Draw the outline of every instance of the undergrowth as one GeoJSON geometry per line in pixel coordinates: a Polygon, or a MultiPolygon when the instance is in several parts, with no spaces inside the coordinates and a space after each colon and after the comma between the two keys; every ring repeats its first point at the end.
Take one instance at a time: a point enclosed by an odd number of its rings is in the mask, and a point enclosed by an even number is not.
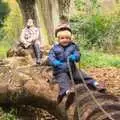
{"type": "Polygon", "coordinates": [[[23,18],[21,12],[21,11],[17,2],[13,0],[5,1],[7,0],[2,0],[2,2],[0,2],[0,10],[2,11],[6,11],[4,10],[8,11],[4,13],[5,12],[1,12],[5,14],[1,14],[0,19],[2,23],[0,27],[0,55],[1,57],[5,57],[6,55],[7,50],[10,48],[15,41],[16,40],[19,38],[20,33],[23,26],[23,18]]]}
{"type": "Polygon", "coordinates": [[[80,61],[81,65],[81,66],[86,67],[101,67],[99,68],[106,67],[115,67],[120,68],[120,55],[119,57],[116,53],[116,55],[99,52],[94,51],[82,50],[81,50],[82,55],[81,56],[81,63],[80,61]]]}

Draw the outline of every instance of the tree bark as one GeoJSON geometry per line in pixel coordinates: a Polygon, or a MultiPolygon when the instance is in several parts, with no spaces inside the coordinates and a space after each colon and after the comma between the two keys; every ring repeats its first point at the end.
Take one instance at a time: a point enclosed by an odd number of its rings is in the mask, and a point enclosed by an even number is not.
{"type": "Polygon", "coordinates": [[[59,120],[67,120],[67,116],[63,110],[57,106],[56,102],[57,90],[57,86],[55,90],[50,90],[50,87],[48,83],[47,82],[48,79],[52,79],[52,70],[49,66],[45,65],[40,65],[42,66],[36,65],[31,65],[31,63],[29,59],[25,57],[12,57],[5,60],[1,60],[0,65],[0,105],[3,106],[14,106],[31,105],[31,106],[41,108],[47,111],[54,116],[59,120]]]}

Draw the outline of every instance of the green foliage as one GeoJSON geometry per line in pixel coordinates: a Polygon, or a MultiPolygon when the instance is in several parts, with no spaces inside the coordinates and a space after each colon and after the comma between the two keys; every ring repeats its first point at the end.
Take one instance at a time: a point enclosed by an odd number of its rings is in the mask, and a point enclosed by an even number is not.
{"type": "Polygon", "coordinates": [[[8,15],[4,16],[4,21],[3,25],[0,30],[0,56],[5,57],[5,54],[7,50],[11,47],[15,40],[17,40],[21,31],[21,29],[23,25],[23,19],[19,6],[16,1],[8,1],[5,3],[9,6],[5,6],[9,8],[5,8],[10,10],[8,15]]]}
{"type": "Polygon", "coordinates": [[[16,115],[15,117],[16,111],[16,110],[12,108],[12,110],[11,108],[8,112],[4,112],[2,108],[0,108],[0,114],[1,112],[0,119],[1,120],[16,120],[16,115]]]}
{"type": "Polygon", "coordinates": [[[11,45],[7,40],[6,42],[2,41],[1,43],[0,41],[0,58],[2,58],[6,57],[6,53],[11,46],[11,45]]]}
{"type": "Polygon", "coordinates": [[[104,42],[105,42],[103,38],[105,37],[106,33],[106,32],[109,28],[111,24],[110,22],[112,22],[109,19],[104,16],[96,15],[91,15],[93,16],[80,17],[76,16],[78,17],[73,17],[71,20],[71,25],[73,29],[73,33],[74,33],[76,38],[83,46],[84,47],[89,48],[96,47],[100,48],[104,47],[104,42]]]}
{"type": "Polygon", "coordinates": [[[116,67],[120,68],[120,56],[116,55],[104,54],[106,53],[92,51],[84,50],[80,51],[82,52],[81,61],[81,65],[85,67],[116,67]]]}
{"type": "Polygon", "coordinates": [[[0,1],[0,27],[1,27],[4,21],[4,18],[9,14],[10,10],[9,6],[7,5],[9,4],[3,1],[0,1]]]}
{"type": "Polygon", "coordinates": [[[78,10],[82,10],[83,9],[85,4],[85,0],[75,0],[75,4],[78,10]]]}
{"type": "MultiPolygon", "coordinates": [[[[78,11],[83,11],[88,12],[86,11],[91,9],[89,8],[93,8],[90,10],[94,11],[92,10],[97,10],[99,7],[98,0],[88,0],[90,1],[82,0],[75,0],[75,5],[78,11]]],[[[89,12],[90,12],[90,11],[89,10],[89,12]]]]}
{"type": "MultiPolygon", "coordinates": [[[[72,16],[70,20],[72,29],[73,29],[73,33],[75,34],[75,37],[81,45],[82,46],[85,48],[90,49],[95,48],[101,50],[113,51],[115,49],[120,47],[117,46],[120,46],[120,12],[120,8],[119,6],[116,12],[114,9],[114,12],[108,15],[103,14],[99,9],[99,5],[97,1],[98,0],[91,0],[92,5],[92,9],[89,13],[81,14],[80,13],[76,16],[72,16]]],[[[83,7],[83,2],[85,7],[86,4],[85,1],[81,0],[76,0],[75,2],[77,6],[77,8],[83,7]]],[[[82,11],[81,8],[80,11],[82,11]]]]}

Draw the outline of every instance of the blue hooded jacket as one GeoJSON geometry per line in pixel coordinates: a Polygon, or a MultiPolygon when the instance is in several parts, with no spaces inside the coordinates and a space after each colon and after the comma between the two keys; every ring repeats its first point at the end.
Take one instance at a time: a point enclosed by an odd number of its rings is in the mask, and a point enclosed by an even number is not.
{"type": "MultiPolygon", "coordinates": [[[[71,42],[66,46],[64,46],[64,47],[59,44],[59,43],[53,46],[49,53],[48,58],[49,63],[52,67],[53,66],[55,74],[63,72],[68,72],[68,68],[67,61],[68,57],[72,56],[70,55],[74,56],[74,61],[77,62],[80,60],[80,54],[79,49],[75,43],[71,42]]],[[[73,71],[75,68],[74,62],[72,61],[70,61],[71,67],[73,71]]]]}

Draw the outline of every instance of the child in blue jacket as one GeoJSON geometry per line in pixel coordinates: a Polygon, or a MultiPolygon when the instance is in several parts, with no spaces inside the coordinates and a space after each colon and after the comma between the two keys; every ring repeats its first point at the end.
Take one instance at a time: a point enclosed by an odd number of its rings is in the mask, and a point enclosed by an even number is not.
{"type": "MultiPolygon", "coordinates": [[[[71,87],[71,83],[69,71],[67,61],[67,59],[69,59],[71,68],[72,68],[72,72],[74,79],[74,81],[76,84],[81,82],[80,77],[78,74],[77,70],[74,63],[77,62],[79,62],[80,58],[80,52],[78,46],[73,42],[71,38],[72,36],[72,32],[70,28],[64,27],[66,28],[60,28],[57,32],[58,44],[54,45],[50,51],[48,56],[48,60],[51,66],[53,66],[54,71],[54,75],[57,83],[58,83],[60,89],[59,94],[57,100],[58,105],[62,100],[65,95],[69,94],[69,95],[71,94],[73,98],[74,93],[70,91],[71,87]]],[[[90,82],[88,82],[88,83],[95,87],[98,83],[90,77],[86,75],[84,75],[84,79],[90,82]]],[[[66,109],[70,106],[66,104],[66,109]]]]}

